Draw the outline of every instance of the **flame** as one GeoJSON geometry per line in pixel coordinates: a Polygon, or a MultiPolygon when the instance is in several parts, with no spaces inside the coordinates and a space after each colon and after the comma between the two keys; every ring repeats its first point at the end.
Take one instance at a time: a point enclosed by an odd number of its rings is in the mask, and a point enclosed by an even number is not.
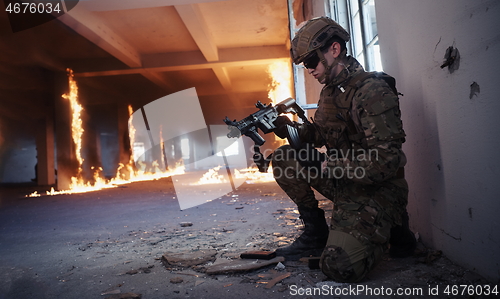
{"type": "Polygon", "coordinates": [[[196,183],[192,183],[191,185],[199,185],[212,184],[227,183],[227,180],[223,178],[225,177],[223,175],[219,175],[218,172],[222,166],[217,166],[213,168],[208,170],[196,183]]]}
{"type": "MultiPolygon", "coordinates": [[[[103,179],[101,176],[101,168],[94,173],[94,183],[92,184],[88,182],[84,183],[75,177],[72,177],[69,189],[57,191],[52,187],[50,191],[46,191],[46,195],[53,195],[68,194],[83,193],[105,189],[119,187],[117,186],[135,182],[156,180],[176,175],[180,175],[186,173],[183,164],[178,164],[174,170],[154,173],[150,173],[140,170],[134,171],[131,165],[124,165],[120,163],[118,168],[116,177],[109,180],[103,179]],[[124,167],[130,171],[130,175],[127,179],[121,178],[120,172],[124,167]]],[[[28,197],[39,197],[43,195],[37,191],[36,191],[26,196],[28,197]]]]}
{"type": "Polygon", "coordinates": [[[142,181],[157,180],[163,178],[169,177],[175,175],[180,175],[185,173],[185,166],[181,163],[177,163],[175,168],[171,170],[167,171],[162,171],[155,165],[159,165],[157,161],[154,161],[153,164],[158,171],[154,172],[147,172],[143,170],[133,170],[133,166],[130,164],[124,165],[120,162],[116,177],[110,180],[109,184],[116,185],[120,185],[129,183],[134,182],[142,181]],[[125,179],[120,176],[120,169],[125,168],[129,170],[130,174],[129,178],[125,179]]]}
{"type": "MultiPolygon", "coordinates": [[[[235,179],[246,179],[246,183],[250,184],[270,182],[275,182],[271,167],[266,173],[262,173],[255,167],[249,167],[251,168],[239,169],[234,169],[234,175],[233,173],[235,179]]],[[[197,182],[190,184],[193,185],[198,185],[215,184],[228,183],[224,176],[218,173],[222,166],[218,166],[208,170],[197,182]]]]}
{"type": "Polygon", "coordinates": [[[132,152],[131,153],[129,160],[129,164],[132,165],[133,165],[134,161],[134,157],[133,152],[135,137],[136,130],[134,126],[133,125],[133,110],[132,105],[128,105],[129,121],[128,119],[129,136],[130,148],[132,152]]]}
{"type": "Polygon", "coordinates": [[[82,136],[84,131],[82,126],[82,122],[81,115],[83,111],[83,107],[79,104],[78,99],[78,87],[74,78],[73,72],[71,69],[67,69],[68,75],[69,89],[69,93],[61,95],[63,98],[69,100],[72,113],[71,129],[72,131],[72,138],[75,144],[75,152],[77,161],[79,165],[77,177],[81,176],[82,169],[82,165],[84,160],[81,155],[82,145],[82,136]]]}
{"type": "MultiPolygon", "coordinates": [[[[82,175],[82,165],[84,160],[81,155],[82,147],[82,138],[84,131],[82,127],[82,121],[81,116],[83,108],[78,101],[78,88],[73,76],[72,70],[68,69],[68,73],[70,90],[68,94],[63,94],[62,97],[69,100],[72,111],[72,135],[75,146],[75,153],[79,165],[77,176],[71,178],[71,182],[68,190],[55,190],[52,187],[50,191],[46,191],[46,195],[52,195],[82,193],[116,187],[119,185],[127,184],[132,182],[156,180],[174,175],[184,174],[185,170],[183,163],[177,163],[174,169],[167,171],[160,170],[160,165],[157,160],[152,162],[152,166],[153,172],[147,172],[143,169],[146,169],[145,165],[138,170],[135,169],[133,147],[136,131],[132,124],[132,119],[133,111],[131,105],[128,106],[129,118],[129,133],[131,150],[132,150],[129,161],[126,165],[119,163],[115,177],[109,180],[104,179],[102,175],[102,168],[91,167],[94,172],[93,178],[94,183],[84,182],[82,175]]],[[[26,196],[29,197],[40,197],[42,194],[36,191],[26,196]]],[[[162,157],[162,165],[165,165],[162,157]]]]}
{"type": "MultiPolygon", "coordinates": [[[[155,172],[145,172],[146,167],[135,168],[133,149],[134,150],[135,129],[132,124],[133,116],[132,106],[128,105],[129,119],[129,132],[131,152],[129,161],[126,165],[119,163],[116,175],[113,179],[107,180],[102,177],[102,168],[94,169],[94,183],[89,182],[85,183],[82,177],[82,167],[84,160],[81,155],[82,149],[82,138],[84,131],[82,125],[81,115],[83,111],[83,107],[78,102],[78,86],[74,79],[72,70],[68,69],[69,93],[61,96],[70,101],[72,112],[72,137],[75,144],[75,153],[78,164],[78,169],[77,176],[71,178],[71,182],[68,190],[55,191],[53,187],[45,195],[70,194],[88,192],[109,188],[113,188],[123,184],[140,181],[155,180],[175,175],[184,174],[185,169],[183,164],[178,163],[174,169],[162,171],[159,166],[165,165],[164,156],[160,162],[154,161],[152,167],[155,172]]],[[[292,96],[291,66],[288,60],[278,60],[269,65],[267,71],[272,79],[268,96],[275,104],[292,96]]],[[[257,168],[247,168],[234,171],[235,178],[247,178],[247,183],[266,182],[270,182],[274,181],[271,168],[267,173],[260,173],[257,168]]],[[[226,182],[223,176],[217,173],[222,166],[217,166],[207,171],[198,182],[194,183],[198,185],[222,183],[226,182]]],[[[37,197],[43,195],[36,191],[29,195],[29,197],[37,197]]],[[[163,142],[161,147],[163,153],[163,142]]]]}
{"type": "MultiPolygon", "coordinates": [[[[138,161],[139,166],[136,170],[134,159],[135,155],[134,150],[135,136],[136,130],[133,124],[133,109],[131,105],[128,105],[129,120],[128,121],[130,147],[131,151],[128,163],[127,164],[119,163],[115,177],[110,180],[108,184],[119,185],[126,184],[132,182],[156,180],[174,175],[185,174],[185,168],[182,162],[176,163],[176,165],[171,171],[162,171],[159,167],[165,164],[164,158],[163,154],[161,158],[162,159],[161,164],[156,160],[152,162],[152,168],[156,171],[152,172],[146,172],[146,165],[143,161],[138,161]]],[[[163,142],[162,133],[160,129],[161,147],[163,152],[163,142]]]]}
{"type": "Polygon", "coordinates": [[[275,181],[271,167],[270,167],[266,173],[262,173],[255,167],[252,167],[248,168],[238,170],[236,168],[234,171],[234,177],[237,179],[245,179],[246,177],[246,183],[249,184],[262,183],[269,182],[273,182],[275,181]]]}
{"type": "Polygon", "coordinates": [[[159,131],[160,137],[160,141],[161,159],[161,165],[166,166],[167,164],[167,162],[165,156],[165,147],[163,137],[163,131],[162,133],[163,128],[164,127],[160,126],[160,133],[159,131]]]}
{"type": "Polygon", "coordinates": [[[267,71],[272,80],[268,94],[268,98],[272,100],[274,104],[293,96],[292,95],[292,74],[291,65],[288,60],[277,60],[269,65],[267,71]]]}
{"type": "MultiPolygon", "coordinates": [[[[272,81],[269,87],[268,98],[272,100],[273,104],[276,104],[288,98],[292,97],[292,74],[291,65],[289,60],[276,60],[268,66],[267,71],[272,81]]],[[[282,139],[275,137],[275,141],[278,145],[282,145],[287,143],[286,139],[282,139]]],[[[293,117],[289,114],[284,114],[291,119],[293,117]]]]}

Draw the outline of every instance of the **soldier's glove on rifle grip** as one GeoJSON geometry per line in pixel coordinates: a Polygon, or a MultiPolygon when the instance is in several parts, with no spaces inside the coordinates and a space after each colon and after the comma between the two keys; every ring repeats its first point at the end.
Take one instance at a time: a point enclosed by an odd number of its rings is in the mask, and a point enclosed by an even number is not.
{"type": "Polygon", "coordinates": [[[280,115],[282,116],[278,116],[276,120],[274,122],[275,127],[274,132],[277,136],[283,139],[288,137],[288,132],[286,126],[287,125],[293,126],[293,122],[286,116],[280,115]]]}

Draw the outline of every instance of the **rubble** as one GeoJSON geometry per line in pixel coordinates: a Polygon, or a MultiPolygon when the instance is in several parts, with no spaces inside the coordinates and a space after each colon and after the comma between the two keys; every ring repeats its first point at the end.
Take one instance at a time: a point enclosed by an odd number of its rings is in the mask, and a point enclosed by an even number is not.
{"type": "MultiPolygon", "coordinates": [[[[35,283],[42,283],[41,277],[52,277],[57,284],[53,287],[55,296],[44,294],[39,298],[75,298],[74,294],[92,293],[89,297],[124,298],[206,298],[228,299],[237,298],[286,298],[292,286],[317,288],[324,285],[332,287],[345,286],[331,281],[318,268],[318,259],[309,258],[298,261],[289,261],[279,257],[272,260],[240,259],[241,253],[256,251],[272,251],[293,241],[303,227],[295,206],[275,185],[253,185],[240,187],[238,196],[226,195],[198,209],[179,211],[177,206],[173,206],[167,212],[150,209],[132,213],[127,210],[119,212],[136,218],[120,219],[121,223],[107,230],[100,229],[112,225],[106,224],[91,231],[83,238],[79,235],[74,241],[40,242],[44,250],[37,250],[37,254],[27,255],[29,266],[9,265],[0,265],[0,294],[9,292],[22,294],[26,290],[14,283],[32,275],[35,283]],[[45,261],[45,265],[60,265],[49,272],[41,267],[39,261],[45,261]],[[195,223],[191,226],[181,226],[180,223],[195,223]],[[245,209],[234,209],[242,205],[245,209]],[[255,187],[262,188],[260,193],[255,187]]],[[[391,259],[388,254],[384,255],[384,260],[361,282],[371,287],[416,287],[432,285],[483,285],[489,283],[473,272],[453,264],[441,252],[426,248],[420,242],[415,256],[403,259],[391,259]]],[[[332,208],[331,202],[321,199],[320,205],[330,216],[332,208]]],[[[20,233],[11,227],[12,233],[7,229],[2,233],[13,239],[20,233]]],[[[9,251],[0,249],[5,262],[12,257],[9,251]]],[[[145,190],[154,190],[156,185],[149,184],[145,190]]],[[[56,235],[42,234],[40,240],[56,235]]],[[[43,285],[47,284],[49,280],[43,280],[43,285]]],[[[136,196],[129,200],[135,202],[136,196]]]]}
{"type": "Polygon", "coordinates": [[[106,295],[119,294],[121,293],[121,290],[117,289],[115,289],[113,290],[101,293],[102,296],[106,295]]]}
{"type": "Polygon", "coordinates": [[[265,288],[269,289],[276,285],[279,281],[280,282],[286,278],[290,277],[291,275],[291,273],[289,272],[284,274],[283,274],[276,277],[271,280],[266,284],[265,288]]]}
{"type": "Polygon", "coordinates": [[[193,223],[191,222],[181,222],[180,225],[182,227],[189,227],[193,225],[193,223]]]}
{"type": "Polygon", "coordinates": [[[183,267],[189,267],[206,263],[210,261],[214,261],[217,251],[212,249],[213,250],[200,250],[192,252],[171,253],[167,253],[163,254],[161,260],[166,267],[176,266],[183,267]]]}
{"type": "Polygon", "coordinates": [[[176,284],[181,283],[184,281],[182,277],[174,277],[170,279],[170,283],[176,284]]]}
{"type": "Polygon", "coordinates": [[[204,280],[196,280],[195,283],[195,287],[200,285],[204,283],[206,281],[204,280]]]}
{"type": "Polygon", "coordinates": [[[283,271],[287,268],[286,267],[283,263],[279,262],[274,269],[278,271],[283,271]]]}
{"type": "Polygon", "coordinates": [[[112,286],[102,292],[101,291],[101,296],[108,295],[116,294],[120,294],[121,292],[121,290],[119,288],[124,284],[119,284],[112,286]]]}
{"type": "Polygon", "coordinates": [[[150,265],[146,267],[141,267],[137,269],[133,269],[129,271],[128,271],[124,274],[133,275],[140,273],[151,273],[151,269],[155,266],[154,265],[150,265]]]}
{"type": "Polygon", "coordinates": [[[220,274],[233,273],[244,272],[258,269],[267,266],[279,263],[285,261],[284,257],[276,257],[269,260],[263,260],[257,259],[253,260],[247,259],[237,259],[220,263],[213,263],[215,264],[206,268],[206,273],[211,275],[220,274]]]}
{"type": "Polygon", "coordinates": [[[128,292],[130,293],[112,294],[111,296],[105,297],[105,299],[141,299],[142,297],[142,295],[140,294],[132,293],[128,292]]]}

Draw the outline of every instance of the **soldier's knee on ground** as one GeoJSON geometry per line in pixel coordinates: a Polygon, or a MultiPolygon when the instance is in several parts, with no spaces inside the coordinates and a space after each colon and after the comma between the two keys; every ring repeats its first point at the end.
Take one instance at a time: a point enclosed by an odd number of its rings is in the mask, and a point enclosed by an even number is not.
{"type": "Polygon", "coordinates": [[[352,283],[361,281],[366,275],[381,259],[384,249],[383,245],[379,244],[372,244],[368,245],[364,244],[349,234],[344,232],[331,230],[327,244],[322,254],[320,261],[320,266],[323,273],[335,281],[352,283]]]}

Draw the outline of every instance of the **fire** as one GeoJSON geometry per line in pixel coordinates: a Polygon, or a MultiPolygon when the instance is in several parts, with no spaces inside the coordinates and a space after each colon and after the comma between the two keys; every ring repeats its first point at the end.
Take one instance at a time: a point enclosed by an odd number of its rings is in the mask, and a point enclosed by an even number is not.
{"type": "MultiPolygon", "coordinates": [[[[101,176],[101,168],[94,172],[94,183],[83,183],[75,177],[71,178],[70,188],[67,190],[56,191],[53,187],[50,191],[46,191],[46,195],[51,195],[70,194],[90,192],[110,188],[114,188],[118,186],[134,182],[156,180],[176,175],[180,175],[186,173],[183,164],[178,164],[175,170],[151,173],[140,170],[134,171],[132,165],[124,165],[120,163],[118,168],[116,177],[109,180],[103,179],[101,176]],[[122,178],[120,174],[124,168],[129,170],[131,175],[126,179],[122,178]]],[[[39,197],[44,195],[35,191],[26,197],[39,197]]]]}
{"type": "Polygon", "coordinates": [[[223,175],[219,175],[218,171],[220,170],[221,166],[218,166],[208,170],[197,182],[192,184],[193,185],[217,184],[222,183],[227,183],[227,180],[223,178],[225,177],[223,175]]]}
{"type": "MultiPolygon", "coordinates": [[[[129,117],[129,129],[130,145],[132,152],[129,160],[127,164],[119,163],[115,178],[108,180],[104,179],[102,175],[102,169],[93,167],[94,173],[93,182],[84,182],[82,175],[82,167],[84,160],[82,157],[82,138],[84,131],[82,117],[83,107],[78,101],[78,87],[73,75],[72,71],[68,69],[68,74],[69,90],[68,94],[61,95],[63,98],[69,100],[72,112],[72,136],[75,146],[75,155],[78,162],[78,171],[76,176],[71,178],[71,182],[68,190],[61,190],[57,191],[52,188],[46,195],[69,194],[88,192],[109,188],[113,188],[123,184],[140,181],[155,180],[175,175],[184,174],[185,170],[183,164],[177,164],[175,169],[169,171],[160,169],[166,164],[162,155],[160,163],[154,161],[152,167],[155,172],[145,172],[146,167],[136,168],[134,160],[134,146],[135,130],[132,124],[132,120],[133,110],[131,106],[128,107],[129,117]]],[[[268,95],[271,100],[276,103],[291,96],[292,92],[291,79],[291,67],[289,61],[280,60],[271,64],[268,68],[268,72],[272,79],[271,87],[268,95]]],[[[247,178],[247,183],[266,182],[274,181],[271,169],[268,173],[261,173],[255,168],[248,168],[233,171],[235,178],[247,178]]],[[[221,167],[220,165],[207,171],[203,176],[195,185],[226,183],[224,176],[217,174],[221,167]]],[[[29,197],[37,197],[43,195],[36,191],[29,195],[29,197]]],[[[162,139],[161,146],[161,151],[164,151],[162,139]]]]}
{"type": "Polygon", "coordinates": [[[244,178],[248,179],[246,181],[247,184],[261,183],[270,182],[274,182],[275,180],[271,168],[269,168],[267,172],[263,173],[259,172],[258,168],[254,167],[250,167],[252,168],[247,168],[234,171],[234,175],[236,179],[244,178]]]}
{"type": "MultiPolygon", "coordinates": [[[[133,147],[135,136],[135,129],[132,125],[132,119],[133,111],[131,105],[128,106],[129,116],[129,128],[130,144],[132,151],[129,161],[127,165],[120,163],[117,170],[115,177],[108,181],[102,177],[102,168],[90,167],[94,170],[93,183],[88,182],[84,182],[82,175],[82,165],[84,160],[82,157],[82,137],[84,133],[81,116],[83,108],[78,101],[78,88],[73,76],[72,70],[68,69],[69,85],[70,89],[68,94],[62,94],[63,98],[69,100],[72,112],[72,137],[75,144],[75,153],[78,164],[78,169],[77,176],[71,178],[71,182],[68,190],[55,190],[52,187],[50,191],[46,191],[46,195],[52,195],[82,193],[117,187],[117,186],[133,182],[155,180],[176,175],[184,174],[184,166],[179,162],[174,169],[169,171],[161,171],[157,161],[152,161],[152,167],[155,172],[147,172],[141,169],[135,170],[134,163],[133,147]]],[[[26,196],[29,197],[40,197],[42,194],[36,191],[26,196]]]]}
{"type": "Polygon", "coordinates": [[[128,119],[129,136],[130,148],[132,152],[131,156],[130,154],[129,163],[131,165],[133,165],[134,159],[133,151],[134,147],[134,143],[136,130],[134,126],[133,125],[133,110],[132,105],[128,105],[129,121],[128,119]]]}
{"type": "Polygon", "coordinates": [[[82,145],[82,136],[84,131],[82,125],[82,121],[81,116],[83,108],[78,102],[78,88],[75,80],[74,79],[73,71],[71,69],[67,69],[68,74],[69,88],[69,93],[61,95],[63,98],[69,100],[72,112],[72,120],[71,124],[72,134],[72,138],[74,142],[76,147],[75,152],[76,156],[79,166],[77,178],[81,176],[82,168],[81,168],[84,160],[81,155],[82,145]]]}
{"type": "MultiPolygon", "coordinates": [[[[263,173],[259,172],[258,168],[254,167],[241,169],[240,170],[236,169],[234,171],[234,179],[246,179],[246,183],[250,184],[270,182],[275,182],[272,171],[270,167],[267,173],[263,173]]],[[[229,182],[224,178],[224,176],[219,174],[219,170],[223,167],[222,166],[218,166],[208,170],[197,182],[190,184],[193,185],[220,184],[229,182]]]]}
{"type": "Polygon", "coordinates": [[[268,96],[273,102],[275,104],[279,102],[292,96],[292,75],[291,66],[288,60],[277,60],[268,66],[267,71],[272,80],[268,94],[268,96]]]}
{"type": "MultiPolygon", "coordinates": [[[[288,60],[277,60],[268,66],[267,72],[272,80],[268,94],[268,98],[272,100],[273,104],[275,104],[285,99],[292,97],[292,74],[291,65],[288,60]]],[[[275,138],[276,144],[281,145],[286,143],[286,140],[277,138],[275,138]]],[[[291,114],[284,114],[288,117],[291,118],[291,114]]]]}
{"type": "MultiPolygon", "coordinates": [[[[120,185],[127,184],[133,182],[145,181],[156,180],[163,178],[169,177],[175,175],[180,175],[185,173],[185,167],[182,163],[178,163],[174,169],[170,171],[160,171],[156,166],[157,172],[146,172],[143,170],[134,170],[132,164],[122,165],[124,164],[120,163],[118,168],[116,177],[110,180],[106,185],[106,186],[110,185],[114,187],[120,185]],[[126,178],[121,177],[120,173],[123,168],[127,169],[129,172],[129,177],[125,179],[126,178]]],[[[154,163],[158,164],[155,160],[154,163]]]]}

